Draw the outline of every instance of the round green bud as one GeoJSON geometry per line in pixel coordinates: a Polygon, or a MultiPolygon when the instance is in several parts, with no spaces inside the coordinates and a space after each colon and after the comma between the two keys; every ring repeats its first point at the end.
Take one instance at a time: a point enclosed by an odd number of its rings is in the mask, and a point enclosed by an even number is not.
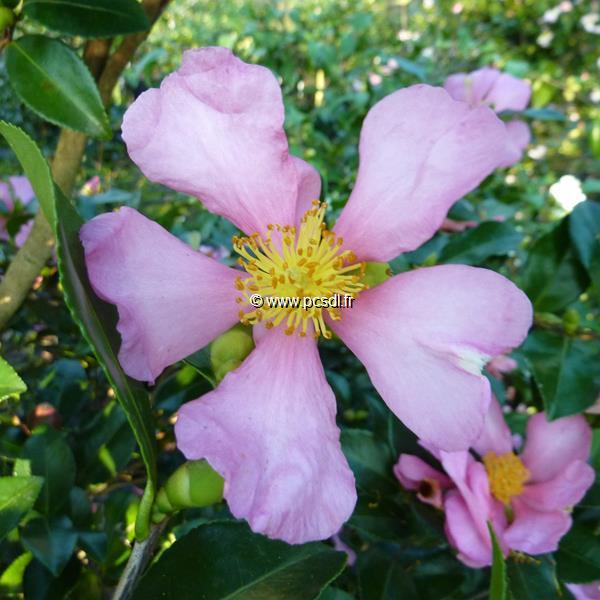
{"type": "Polygon", "coordinates": [[[237,325],[214,340],[210,346],[210,359],[213,370],[218,381],[221,381],[228,372],[238,367],[244,359],[254,349],[254,342],[250,328],[241,325],[237,325]]]}
{"type": "Polygon", "coordinates": [[[0,6],[0,33],[14,24],[16,19],[15,15],[11,9],[4,6],[0,6]]]}
{"type": "Polygon", "coordinates": [[[391,277],[391,270],[388,263],[372,262],[366,262],[365,274],[362,281],[370,289],[382,283],[391,277]]]}
{"type": "Polygon", "coordinates": [[[580,317],[578,312],[574,309],[571,308],[566,310],[563,316],[562,320],[565,331],[568,335],[574,335],[577,331],[580,321],[580,317]]]}

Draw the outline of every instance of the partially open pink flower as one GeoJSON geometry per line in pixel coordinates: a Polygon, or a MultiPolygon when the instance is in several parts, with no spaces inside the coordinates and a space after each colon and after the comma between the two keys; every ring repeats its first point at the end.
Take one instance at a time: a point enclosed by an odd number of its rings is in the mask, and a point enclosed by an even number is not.
{"type": "MultiPolygon", "coordinates": [[[[488,105],[498,113],[509,110],[514,111],[523,111],[529,103],[531,95],[531,85],[525,81],[492,68],[484,68],[468,73],[457,73],[448,77],[443,86],[453,98],[466,102],[472,106],[488,105]]],[[[531,139],[531,135],[528,125],[519,119],[505,123],[509,136],[509,152],[506,160],[499,166],[504,167],[512,166],[521,160],[524,151],[531,139]]]]}
{"type": "Polygon", "coordinates": [[[400,274],[367,291],[362,281],[366,260],[386,261],[425,242],[438,229],[449,207],[506,159],[506,129],[491,109],[454,101],[443,89],[420,85],[397,91],[374,106],[366,117],[360,139],[360,165],[355,188],[333,232],[325,227],[318,172],[288,151],[280,86],[270,70],[242,62],[224,47],[186,51],[181,68],[138,98],[125,115],[122,133],[130,155],[149,179],[198,197],[208,209],[229,219],[249,237],[233,238],[243,271],[229,268],[193,250],[130,207],[92,219],[81,231],[90,281],[99,296],[117,305],[122,343],[119,358],[127,374],[152,383],[164,368],[203,346],[239,321],[255,326],[256,349],[215,390],[180,408],[176,428],[177,444],[188,459],[205,458],[225,479],[224,495],[234,516],[247,519],[254,531],[295,543],[332,536],[352,512],[356,498],[353,477],[340,447],[334,394],[326,381],[315,337],[331,337],[331,327],[365,364],[373,383],[393,411],[423,438],[451,451],[465,448],[479,436],[490,399],[490,387],[480,368],[493,356],[519,345],[531,324],[531,306],[525,295],[506,279],[492,271],[452,264],[400,274]],[[264,297],[328,297],[343,293],[357,299],[352,309],[252,306],[252,295],[264,297]]]}
{"type": "MultiPolygon", "coordinates": [[[[35,196],[33,189],[28,179],[23,176],[12,176],[8,178],[8,183],[0,182],[0,203],[4,204],[5,209],[9,213],[13,211],[15,207],[14,200],[18,200],[24,205],[29,204],[35,196]]],[[[33,218],[22,225],[15,237],[15,243],[19,248],[24,244],[30,232],[33,225],[33,218]]],[[[7,218],[0,216],[0,240],[8,240],[9,236],[6,228],[7,218]]]]}
{"type": "MultiPolygon", "coordinates": [[[[491,522],[505,555],[509,549],[535,554],[556,551],[560,539],[570,528],[572,520],[567,510],[580,501],[594,480],[594,469],[586,463],[591,449],[591,430],[582,416],[565,417],[548,423],[543,412],[529,418],[525,447],[520,456],[514,453],[511,433],[503,418],[499,403],[493,400],[482,434],[473,447],[480,460],[468,452],[435,452],[444,469],[444,474],[430,467],[432,473],[427,473],[427,480],[449,476],[451,483],[443,498],[443,507],[446,514],[446,533],[450,542],[459,552],[458,558],[468,566],[479,567],[491,564],[492,553],[487,521],[491,522]]],[[[401,454],[397,467],[417,458],[401,454]]],[[[402,476],[398,478],[407,489],[418,489],[419,481],[406,485],[402,476]]]]}

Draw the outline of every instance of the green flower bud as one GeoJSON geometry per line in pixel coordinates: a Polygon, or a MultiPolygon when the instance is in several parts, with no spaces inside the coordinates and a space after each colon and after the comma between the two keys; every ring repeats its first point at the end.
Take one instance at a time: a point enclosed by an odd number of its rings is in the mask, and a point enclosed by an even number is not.
{"type": "Polygon", "coordinates": [[[186,508],[199,508],[208,506],[220,501],[223,495],[224,480],[217,472],[213,470],[207,462],[203,460],[185,462],[171,475],[163,487],[159,491],[156,497],[153,514],[153,522],[159,522],[163,519],[165,514],[171,513],[186,508]]]}
{"type": "Polygon", "coordinates": [[[6,29],[12,26],[15,22],[15,15],[11,9],[4,6],[0,6],[0,33],[6,29]]]}
{"type": "Polygon", "coordinates": [[[376,286],[390,278],[392,273],[388,263],[368,262],[366,264],[365,273],[362,282],[367,285],[369,289],[376,286]]]}
{"type": "Polygon", "coordinates": [[[580,321],[580,317],[578,312],[575,309],[571,308],[566,310],[563,316],[562,323],[563,321],[563,326],[567,335],[574,335],[577,331],[580,321]]]}
{"type": "Polygon", "coordinates": [[[251,329],[241,325],[237,325],[217,338],[211,343],[210,350],[210,357],[211,365],[215,374],[217,381],[221,381],[228,372],[238,367],[244,359],[254,349],[254,342],[252,336],[251,329]]]}

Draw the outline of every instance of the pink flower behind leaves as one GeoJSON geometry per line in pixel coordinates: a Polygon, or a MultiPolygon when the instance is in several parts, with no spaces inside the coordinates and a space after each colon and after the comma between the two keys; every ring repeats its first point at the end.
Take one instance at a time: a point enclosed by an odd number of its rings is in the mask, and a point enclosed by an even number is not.
{"type": "Polygon", "coordinates": [[[205,458],[225,479],[224,495],[234,516],[248,520],[253,530],[294,543],[331,537],[351,514],[356,500],[355,481],[340,447],[335,398],[325,378],[314,337],[331,337],[331,328],[365,364],[374,385],[396,415],[422,437],[448,450],[464,449],[478,437],[490,399],[489,383],[480,370],[489,358],[519,345],[531,324],[531,303],[511,282],[492,271],[457,265],[432,267],[398,275],[367,291],[362,280],[366,260],[385,261],[419,246],[436,232],[451,204],[475,187],[506,158],[507,130],[489,107],[472,108],[451,98],[443,89],[420,85],[400,90],[378,102],[366,116],[360,139],[360,164],[355,187],[333,231],[325,229],[325,206],[319,205],[320,177],[313,167],[289,154],[280,86],[272,73],[263,67],[244,63],[223,47],[186,51],[181,68],[137,99],[124,116],[123,135],[129,154],[149,179],[198,197],[210,211],[229,219],[248,236],[233,238],[244,271],[231,269],[193,250],[130,207],[94,218],[81,231],[90,281],[99,297],[117,305],[122,343],[119,358],[127,374],[152,383],[165,367],[187,356],[239,322],[254,326],[256,347],[237,369],[227,374],[215,390],[180,408],[175,430],[178,446],[188,459],[205,458]],[[353,309],[254,308],[249,297],[258,293],[264,296],[328,296],[342,292],[356,298],[353,309]]]}
{"type": "MultiPolygon", "coordinates": [[[[444,470],[444,474],[427,465],[428,472],[422,471],[423,481],[451,479],[443,498],[443,507],[446,517],[445,530],[450,543],[459,551],[458,558],[469,567],[480,567],[491,564],[492,554],[487,522],[491,522],[505,555],[510,549],[532,554],[540,554],[556,550],[560,539],[571,527],[569,508],[578,503],[594,480],[594,470],[587,463],[591,447],[591,430],[582,416],[565,417],[551,422],[547,421],[544,412],[533,415],[528,422],[525,446],[520,456],[514,453],[512,435],[504,420],[499,403],[492,401],[482,434],[472,447],[478,457],[466,451],[450,453],[441,451],[435,453],[444,470]]],[[[415,477],[406,486],[407,464],[417,458],[402,454],[394,470],[401,484],[408,489],[418,489],[421,484],[415,477]]]]}
{"type": "MultiPolygon", "coordinates": [[[[8,183],[0,182],[0,201],[9,213],[15,209],[14,200],[20,201],[22,205],[26,206],[32,201],[35,196],[33,189],[28,179],[23,176],[12,176],[8,178],[8,183]]],[[[30,232],[33,225],[33,218],[22,225],[15,237],[15,243],[17,247],[21,247],[25,242],[30,232]]],[[[0,240],[8,240],[9,236],[6,228],[7,218],[0,216],[0,240]]]]}
{"type": "MultiPolygon", "coordinates": [[[[448,77],[443,86],[453,98],[466,102],[472,106],[488,105],[498,113],[508,110],[517,111],[525,111],[531,96],[531,85],[525,81],[492,68],[484,68],[468,73],[457,73],[448,77]]],[[[531,139],[529,127],[523,122],[519,120],[513,120],[505,124],[509,137],[509,149],[507,158],[500,166],[505,167],[512,166],[521,160],[524,151],[531,139]]]]}

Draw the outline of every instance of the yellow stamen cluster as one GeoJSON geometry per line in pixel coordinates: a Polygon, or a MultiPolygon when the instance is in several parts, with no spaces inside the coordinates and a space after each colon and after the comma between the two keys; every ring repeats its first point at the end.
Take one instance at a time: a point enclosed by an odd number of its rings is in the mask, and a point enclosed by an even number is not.
{"type": "Polygon", "coordinates": [[[512,497],[520,495],[523,491],[523,486],[530,477],[530,473],[524,465],[519,457],[512,452],[499,455],[493,452],[487,452],[483,458],[483,460],[490,484],[490,490],[493,496],[506,506],[508,506],[512,497]]]}
{"type": "Polygon", "coordinates": [[[311,323],[315,338],[321,336],[329,339],[331,335],[324,322],[324,311],[334,320],[340,320],[340,308],[299,307],[269,307],[266,302],[261,308],[255,308],[250,301],[252,295],[258,294],[263,298],[279,298],[331,297],[337,295],[345,295],[353,298],[366,287],[361,281],[364,275],[365,263],[357,263],[355,254],[348,250],[342,251],[343,239],[327,229],[324,220],[326,205],[315,200],[311,209],[305,213],[298,228],[292,226],[268,225],[266,238],[256,234],[246,237],[233,237],[233,248],[241,257],[238,262],[250,276],[246,278],[236,278],[235,287],[241,294],[236,302],[252,310],[240,310],[239,316],[242,323],[249,324],[264,322],[267,329],[284,324],[286,335],[292,335],[295,331],[302,337],[306,336],[311,323]]]}

